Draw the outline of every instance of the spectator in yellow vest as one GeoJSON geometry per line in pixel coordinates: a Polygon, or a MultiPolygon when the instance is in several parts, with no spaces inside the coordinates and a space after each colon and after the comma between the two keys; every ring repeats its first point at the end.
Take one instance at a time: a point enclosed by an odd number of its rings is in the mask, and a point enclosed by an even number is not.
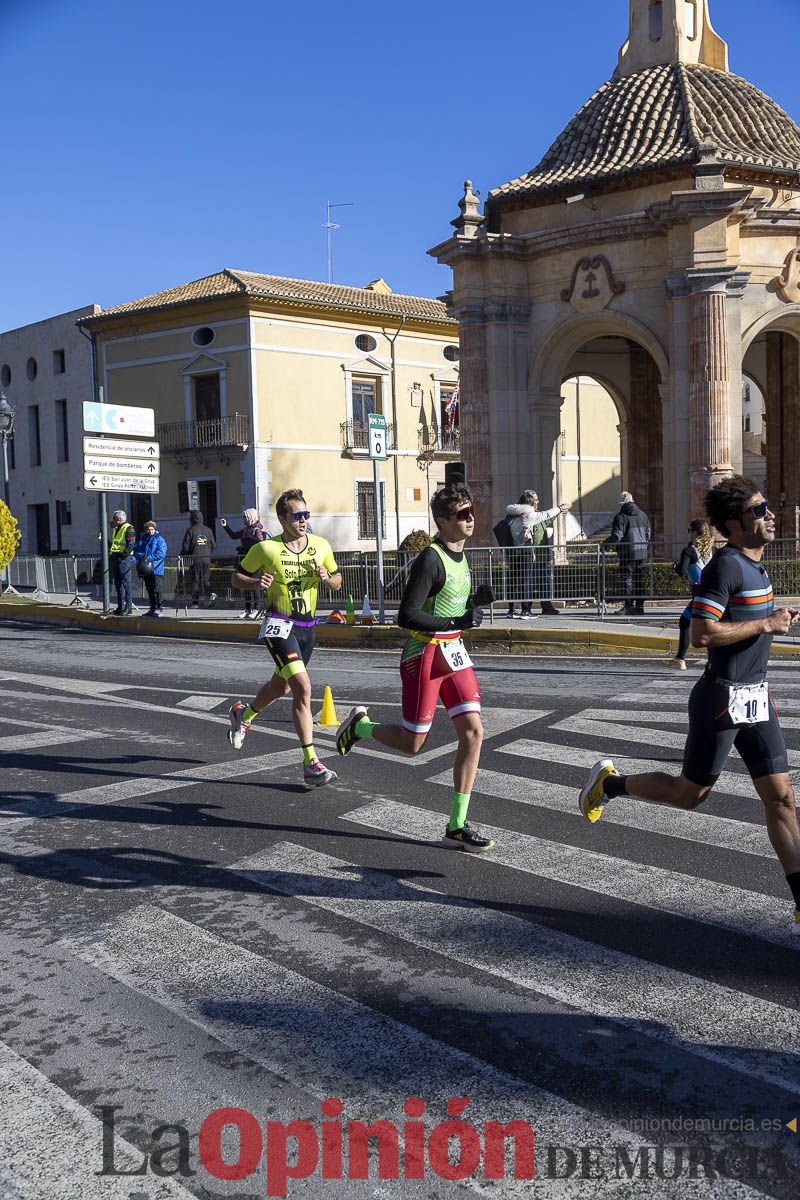
{"type": "Polygon", "coordinates": [[[135,528],[127,521],[127,516],[125,510],[115,510],[111,522],[111,539],[109,547],[109,554],[112,576],[117,596],[117,607],[113,615],[131,615],[132,609],[131,576],[133,564],[133,552],[136,540],[135,528]]]}

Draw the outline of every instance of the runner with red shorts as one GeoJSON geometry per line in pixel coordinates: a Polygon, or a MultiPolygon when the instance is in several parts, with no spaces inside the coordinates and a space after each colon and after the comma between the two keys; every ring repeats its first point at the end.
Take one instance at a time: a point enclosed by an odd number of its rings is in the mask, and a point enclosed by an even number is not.
{"type": "Polygon", "coordinates": [[[433,721],[437,700],[441,697],[458,735],[451,814],[443,840],[448,847],[481,854],[495,845],[467,824],[466,815],[479,761],[483,736],[479,685],[461,637],[463,630],[481,625],[482,609],[470,603],[471,577],[463,546],[474,530],[473,498],[464,484],[450,484],[438,490],[431,499],[431,509],[438,531],[435,541],[414,560],[398,613],[398,624],[409,631],[409,638],[402,652],[401,665],[403,725],[378,724],[370,721],[364,706],[354,708],[337,732],[337,749],[347,755],[359,739],[372,738],[384,745],[415,755],[422,749],[433,721]]]}

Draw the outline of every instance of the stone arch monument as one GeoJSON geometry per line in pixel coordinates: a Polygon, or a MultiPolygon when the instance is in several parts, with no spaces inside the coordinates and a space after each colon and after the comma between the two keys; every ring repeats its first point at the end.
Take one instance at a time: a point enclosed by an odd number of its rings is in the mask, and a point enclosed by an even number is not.
{"type": "Polygon", "coordinates": [[[619,407],[623,484],[650,514],[657,534],[677,540],[701,508],[703,493],[717,478],[742,467],[742,371],[764,382],[767,436],[767,484],[784,536],[800,537],[800,129],[773,100],[728,69],[728,47],[710,26],[709,0],[630,0],[630,26],[615,73],[585,104],[534,169],[489,192],[483,213],[471,182],[466,182],[453,236],[429,252],[454,272],[451,311],[459,319],[461,344],[461,434],[464,458],[481,513],[477,536],[483,541],[508,502],[531,485],[548,502],[558,501],[562,380],[579,372],[607,380],[619,407]]]}

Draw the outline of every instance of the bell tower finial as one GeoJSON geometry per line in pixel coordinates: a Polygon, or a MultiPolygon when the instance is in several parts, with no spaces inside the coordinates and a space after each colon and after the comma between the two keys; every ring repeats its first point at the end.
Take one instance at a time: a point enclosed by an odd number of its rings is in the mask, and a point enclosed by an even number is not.
{"type": "Polygon", "coordinates": [[[627,76],[649,67],[679,62],[704,65],[728,72],[728,46],[712,29],[709,13],[709,0],[630,0],[630,26],[628,39],[621,49],[616,77],[627,76]]]}

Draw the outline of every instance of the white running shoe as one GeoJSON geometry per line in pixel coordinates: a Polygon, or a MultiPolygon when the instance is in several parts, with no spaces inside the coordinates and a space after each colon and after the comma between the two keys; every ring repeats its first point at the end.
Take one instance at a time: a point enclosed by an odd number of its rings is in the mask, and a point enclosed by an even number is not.
{"type": "Polygon", "coordinates": [[[304,766],[303,781],[306,790],[311,790],[315,788],[323,786],[338,778],[337,774],[333,771],[327,768],[317,759],[312,762],[304,766]]]}
{"type": "Polygon", "coordinates": [[[242,748],[245,736],[251,727],[251,721],[244,721],[244,714],[246,707],[243,702],[239,701],[232,706],[229,711],[229,717],[232,728],[228,731],[227,735],[229,742],[235,750],[239,750],[242,748]]]}
{"type": "Polygon", "coordinates": [[[677,658],[673,658],[668,661],[668,665],[677,670],[684,671],[688,668],[685,660],[677,658]]]}

